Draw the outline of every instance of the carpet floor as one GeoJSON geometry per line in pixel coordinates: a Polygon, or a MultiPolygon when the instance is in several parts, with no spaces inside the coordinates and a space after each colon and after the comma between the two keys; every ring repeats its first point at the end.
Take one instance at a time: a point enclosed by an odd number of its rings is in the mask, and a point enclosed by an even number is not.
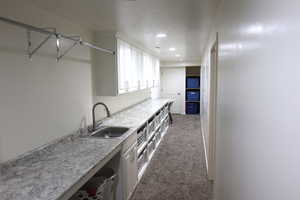
{"type": "Polygon", "coordinates": [[[183,115],[173,115],[174,121],[173,125],[171,126],[153,157],[151,162],[136,189],[131,199],[132,200],[210,200],[212,197],[212,184],[207,178],[205,160],[204,147],[200,130],[200,120],[199,116],[183,115]]]}

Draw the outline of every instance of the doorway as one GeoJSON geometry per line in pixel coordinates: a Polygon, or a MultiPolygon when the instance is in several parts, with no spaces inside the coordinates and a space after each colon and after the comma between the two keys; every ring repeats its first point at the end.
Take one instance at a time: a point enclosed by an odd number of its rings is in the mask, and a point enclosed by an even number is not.
{"type": "Polygon", "coordinates": [[[185,83],[185,67],[164,67],[162,68],[161,69],[161,97],[164,98],[171,98],[175,100],[173,105],[171,108],[171,113],[180,114],[185,114],[185,83]]]}

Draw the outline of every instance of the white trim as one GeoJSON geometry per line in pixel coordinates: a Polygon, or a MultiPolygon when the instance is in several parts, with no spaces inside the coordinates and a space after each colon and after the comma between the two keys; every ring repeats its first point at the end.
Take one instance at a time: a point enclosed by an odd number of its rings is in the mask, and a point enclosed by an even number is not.
{"type": "Polygon", "coordinates": [[[208,167],[209,165],[208,172],[208,176],[210,180],[214,180],[215,179],[216,167],[216,112],[217,102],[216,104],[217,98],[217,78],[218,46],[218,36],[216,33],[216,41],[213,45],[211,49],[210,58],[210,75],[209,82],[210,80],[209,87],[209,104],[208,109],[209,107],[208,119],[209,117],[208,124],[208,136],[209,134],[208,143],[208,167]]]}
{"type": "Polygon", "coordinates": [[[204,133],[203,127],[201,122],[201,130],[202,138],[204,146],[205,159],[206,163],[206,168],[207,174],[208,176],[208,158],[207,154],[206,145],[204,133]]]}

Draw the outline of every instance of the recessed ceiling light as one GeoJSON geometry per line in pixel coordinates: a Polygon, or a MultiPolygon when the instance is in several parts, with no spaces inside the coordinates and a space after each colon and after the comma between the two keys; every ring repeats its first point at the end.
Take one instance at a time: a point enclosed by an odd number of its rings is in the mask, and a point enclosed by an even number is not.
{"type": "Polygon", "coordinates": [[[158,38],[163,38],[167,37],[167,34],[163,33],[159,33],[155,36],[158,38]]]}
{"type": "Polygon", "coordinates": [[[177,49],[173,47],[172,47],[168,49],[170,50],[168,51],[175,51],[177,49]]]}

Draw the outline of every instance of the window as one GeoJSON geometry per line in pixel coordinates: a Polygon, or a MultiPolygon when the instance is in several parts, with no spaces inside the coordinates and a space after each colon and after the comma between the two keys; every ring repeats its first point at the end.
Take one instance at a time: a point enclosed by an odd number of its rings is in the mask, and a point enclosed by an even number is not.
{"type": "Polygon", "coordinates": [[[148,88],[159,87],[159,59],[137,48],[130,45],[122,40],[118,39],[118,74],[119,94],[148,88]]]}

